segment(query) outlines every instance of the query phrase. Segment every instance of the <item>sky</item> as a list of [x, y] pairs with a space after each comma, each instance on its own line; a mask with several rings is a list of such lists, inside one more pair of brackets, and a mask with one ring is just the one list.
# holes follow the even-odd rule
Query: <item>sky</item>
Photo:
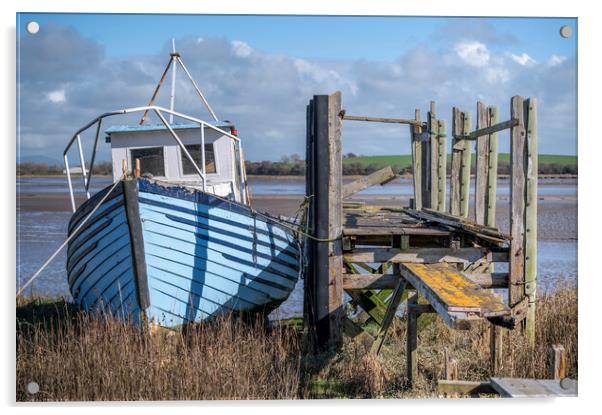
[[[278, 160], [284, 155], [305, 153], [305, 108], [312, 95], [342, 91], [344, 109], [351, 115], [412, 118], [416, 107], [426, 114], [431, 99], [437, 102], [437, 117], [450, 123], [452, 105], [475, 114], [477, 100], [499, 107], [500, 119], [508, 119], [511, 95], [536, 96], [539, 106], [539, 152], [543, 154], [577, 154], [577, 20], [573, 18], [498, 18], [291, 16], [50, 14], [17, 14], [18, 161], [60, 162], [65, 145], [74, 132], [101, 113], [121, 108], [146, 105], [169, 58], [172, 37], [184, 61], [220, 119], [234, 121], [242, 139], [247, 160]], [[366, 155], [409, 154], [409, 129], [404, 126], [345, 122], [343, 129], [343, 151]], [[210, 120], [181, 70], [177, 79], [175, 110]], [[134, 124], [136, 118], [108, 119], [103, 128], [116, 124]], [[157, 104], [169, 107], [169, 90], [164, 87]], [[39, 22], [40, 32], [31, 35], [25, 28], [29, 21]], [[572, 27], [572, 36], [564, 39], [558, 32], [563, 24]], [[89, 158], [93, 135], [81, 137]], [[101, 143], [100, 159], [109, 159], [108, 144]], [[500, 139], [500, 151], [508, 152], [508, 140]]]

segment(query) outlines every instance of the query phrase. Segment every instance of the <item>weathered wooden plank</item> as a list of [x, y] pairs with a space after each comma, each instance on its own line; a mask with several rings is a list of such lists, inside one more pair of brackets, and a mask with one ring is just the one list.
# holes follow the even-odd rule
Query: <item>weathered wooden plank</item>
[[392, 224], [384, 225], [379, 227], [375, 226], [364, 225], [360, 227], [344, 227], [343, 234], [347, 236], [373, 236], [408, 235], [415, 235], [438, 236], [446, 236], [451, 233], [447, 230], [432, 228], [408, 227], [391, 228]]
[[511, 119], [506, 121], [493, 123], [488, 126], [483, 128], [479, 128], [471, 132], [464, 136], [465, 139], [470, 140], [476, 140], [479, 136], [489, 135], [511, 128], [519, 124], [519, 119]]
[[370, 290], [363, 291], [355, 290], [351, 290], [346, 293], [351, 297], [352, 301], [360, 306], [377, 324], [381, 325], [386, 311], [386, 304], [376, 294], [376, 293]]
[[401, 277], [399, 274], [343, 274], [343, 286], [345, 290], [378, 289], [395, 288]]
[[[485, 224], [485, 220], [487, 201], [488, 170], [489, 164], [488, 158], [489, 156], [489, 135], [481, 135], [476, 140], [476, 166], [475, 189], [475, 221], [480, 224]], [[477, 130], [486, 127], [488, 122], [488, 111], [486, 105], [480, 101], [477, 104]]]
[[328, 287], [322, 287], [329, 290], [329, 300], [328, 307], [330, 322], [330, 342], [339, 343], [342, 337], [342, 318], [344, 314], [344, 302], [342, 278], [343, 269], [342, 242], [340, 238], [343, 228], [342, 224], [343, 220], [342, 199], [342, 159], [341, 120], [340, 116], [341, 108], [341, 93], [338, 91], [328, 97], [328, 141], [329, 153], [328, 200], [329, 205], [328, 214], [328, 238], [334, 241], [327, 244], [328, 259]]
[[399, 263], [436, 263], [440, 262], [455, 263], [471, 263], [476, 261], [483, 257], [491, 254], [494, 262], [503, 262], [508, 254], [501, 252], [492, 252], [485, 248], [478, 248], [470, 247], [457, 249], [447, 248], [411, 248], [407, 250], [403, 250], [392, 248], [364, 248], [357, 249], [352, 252], [344, 254], [344, 261], [351, 263], [361, 262], [366, 263], [380, 263], [384, 262]]
[[497, 229], [485, 226], [477, 223], [467, 218], [459, 217], [450, 215], [425, 208], [421, 211], [415, 211], [408, 209], [405, 210], [410, 215], [430, 221], [440, 223], [475, 235], [476, 236], [494, 238], [503, 242], [511, 240], [511, 236], [503, 233]]
[[[422, 188], [422, 143], [416, 136], [423, 131], [419, 125], [410, 125], [410, 135], [412, 142], [413, 170], [414, 194], [414, 208], [419, 210], [423, 207]], [[420, 124], [420, 109], [415, 109], [415, 121]]]
[[437, 165], [438, 169], [437, 176], [438, 181], [437, 188], [437, 192], [438, 196], [437, 201], [437, 210], [442, 212], [446, 211], [446, 199], [447, 177], [447, 166], [446, 125], [445, 120], [438, 120], [438, 157]]
[[426, 299], [448, 324], [453, 320], [447, 315], [451, 312], [463, 312], [470, 313], [476, 316], [487, 317], [510, 315], [510, 309], [494, 294], [481, 288], [452, 266], [441, 264], [418, 264], [402, 263], [400, 267], [400, 273]]
[[537, 120], [537, 102], [535, 98], [530, 98], [524, 101], [524, 108], [526, 132], [526, 175], [525, 230], [525, 294], [529, 300], [529, 306], [526, 323], [526, 334], [530, 343], [534, 345], [535, 339], [536, 284], [537, 276], [537, 209], [538, 167]]
[[428, 116], [427, 125], [429, 137], [429, 177], [428, 184], [430, 199], [429, 207], [437, 209], [439, 194], [438, 190], [439, 180], [438, 176], [439, 170], [438, 166], [439, 160], [439, 125], [436, 116], [436, 105], [434, 101], [431, 101]]
[[460, 139], [463, 131], [463, 123], [461, 110], [454, 106], [452, 116], [452, 132], [453, 136], [452, 147], [452, 161], [450, 181], [451, 190], [450, 193], [450, 211], [452, 215], [460, 215], [461, 180], [462, 151], [466, 142]]
[[490, 372], [492, 376], [496, 376], [501, 371], [503, 362], [503, 337], [504, 329], [498, 325], [490, 324], [489, 331], [490, 329]]
[[426, 208], [422, 211], [417, 213], [412, 211], [408, 209], [404, 209], [404, 211], [412, 215], [421, 215], [426, 217], [426, 215], [431, 215], [435, 217], [444, 219], [448, 221], [463, 225], [469, 226], [486, 231], [491, 232], [491, 235], [510, 236], [501, 232], [498, 228], [480, 224], [475, 221], [471, 219], [453, 215], [445, 212], [441, 212], [431, 209]]
[[407, 299], [408, 308], [407, 319], [406, 342], [406, 370], [407, 384], [411, 387], [416, 380], [418, 375], [417, 360], [417, 332], [418, 328], [417, 324], [418, 314], [410, 311], [412, 306], [418, 304], [418, 296], [416, 292]]
[[[461, 167], [460, 180], [461, 184], [460, 207], [460, 216], [467, 217], [469, 213], [470, 189], [471, 158], [471, 144], [467, 140], [463, 140], [464, 144], [461, 157]], [[471, 130], [471, 116], [470, 112], [463, 112], [463, 133], [466, 134]]]
[[[356, 320], [364, 322], [371, 318], [378, 324], [381, 324], [385, 314], [386, 306], [385, 302], [388, 296], [388, 292], [392, 290], [384, 290], [378, 291], [370, 289], [352, 290], [346, 292], [352, 299], [352, 304], [360, 306], [363, 311], [359, 313]], [[361, 277], [356, 268], [360, 267], [365, 270], [372, 273], [385, 273], [387, 268], [382, 265], [376, 269], [364, 263], [345, 263], [345, 267], [351, 273], [346, 275], [350, 276]]]
[[341, 319], [343, 308], [342, 267], [342, 241], [340, 237], [342, 232], [342, 199], [340, 193], [342, 186], [342, 164], [340, 126], [341, 122], [339, 116], [341, 101], [340, 92], [330, 96], [324, 95], [315, 95], [310, 105], [311, 113], [308, 120], [308, 135], [311, 139], [310, 152], [308, 167], [313, 195], [310, 211], [312, 230], [317, 238], [333, 242], [322, 242], [311, 240], [307, 243], [313, 258], [311, 265], [309, 281], [306, 282], [306, 306], [312, 310], [308, 314], [308, 325], [315, 334], [316, 346], [323, 347], [331, 341], [339, 342], [341, 338]]
[[[314, 100], [311, 99], [306, 108], [306, 160], [305, 173], [306, 197], [309, 197], [310, 203], [307, 212], [307, 217], [308, 229], [311, 234], [316, 234], [314, 213], [315, 211], [315, 202], [313, 196], [315, 193], [315, 180], [313, 168], [315, 162], [314, 131]], [[305, 274], [304, 285], [303, 315], [305, 324], [307, 324], [311, 338], [315, 333], [315, 324], [316, 320], [313, 298], [315, 295], [315, 263], [314, 258], [315, 242], [308, 238], [306, 242], [307, 246], [305, 252], [307, 259], [308, 266]]]
[[563, 345], [555, 344], [550, 347], [550, 359], [550, 378], [558, 380], [564, 379], [566, 376], [567, 366], [566, 353]]
[[422, 190], [422, 207], [432, 207], [431, 190], [432, 179], [431, 172], [431, 142], [428, 128], [428, 113], [427, 115], [427, 121], [424, 128], [425, 138], [420, 140], [422, 160], [421, 164], [422, 168], [421, 178]]
[[511, 100], [511, 117], [519, 120], [519, 124], [511, 129], [510, 158], [511, 174], [510, 197], [511, 201], [510, 222], [510, 228], [512, 239], [510, 246], [509, 267], [510, 278], [509, 283], [509, 302], [511, 306], [520, 301], [524, 295], [524, 267], [525, 263], [524, 240], [526, 181], [525, 168], [526, 142], [524, 122], [523, 98], [515, 95]]
[[508, 273], [501, 272], [499, 273], [468, 273], [464, 272], [465, 277], [477, 284], [482, 288], [486, 289], [503, 288], [507, 288], [508, 284]]
[[345, 113], [342, 118], [343, 120], [358, 121], [372, 122], [385, 123], [404, 124], [416, 126], [420, 126], [422, 124], [418, 121], [410, 119], [392, 118], [375, 117], [363, 116], [358, 116], [348, 115]]
[[[387, 332], [393, 320], [393, 318], [400, 303], [406, 287], [406, 279], [398, 279], [398, 281], [391, 297], [382, 323], [378, 333], [376, 339], [371, 348], [371, 353], [378, 356], [386, 337]], [[399, 265], [395, 264], [392, 271], [397, 274], [399, 273]]]
[[442, 394], [474, 395], [487, 394], [493, 394], [497, 395], [498, 393], [491, 385], [489, 382], [472, 381], [450, 380], [438, 380], [438, 392]]
[[343, 186], [342, 193], [342, 197], [346, 198], [367, 188], [378, 184], [382, 185], [394, 179], [395, 178], [395, 174], [389, 165], [384, 168], [370, 174], [371, 175], [366, 176], [347, 184]]
[[[487, 178], [487, 191], [485, 223], [487, 226], [494, 227], [496, 226], [496, 213], [497, 191], [498, 154], [498, 140], [497, 133], [489, 134], [489, 147]], [[497, 123], [498, 117], [497, 107], [488, 107], [488, 124], [491, 125]]]
[[411, 304], [407, 306], [409, 311], [410, 311], [417, 314], [425, 314], [436, 313], [436, 310], [429, 304]]
[[[399, 274], [382, 274], [343, 274], [343, 286], [345, 290], [376, 289], [390, 289], [394, 288], [401, 277]], [[508, 273], [467, 273], [463, 272], [464, 276], [476, 284], [485, 289], [498, 288], [507, 288], [508, 282]]]
[[444, 353], [444, 362], [445, 366], [444, 368], [445, 380], [458, 380], [458, 364], [457, 359], [452, 358], [447, 348], [445, 348]]
[[502, 378], [492, 377], [490, 380], [491, 385], [502, 397], [523, 398], [567, 397], [577, 396], [577, 382], [573, 381], [564, 382], [566, 389], [561, 386], [559, 381], [554, 380], [508, 378]]

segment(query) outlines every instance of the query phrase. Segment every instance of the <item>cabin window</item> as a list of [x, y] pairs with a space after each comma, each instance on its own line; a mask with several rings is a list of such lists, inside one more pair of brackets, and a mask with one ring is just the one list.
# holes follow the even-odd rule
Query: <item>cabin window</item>
[[[213, 144], [205, 144], [205, 172], [209, 174], [212, 173], [216, 173], [216, 168], [215, 159], [214, 148]], [[201, 145], [186, 145], [185, 147], [192, 157], [196, 164], [200, 167], [202, 163]], [[185, 175], [197, 174], [197, 172], [188, 158], [183, 152], [181, 152], [183, 171]]]
[[156, 147], [152, 148], [130, 149], [131, 162], [131, 166], [135, 166], [135, 160], [140, 159], [140, 171], [141, 175], [147, 174], [151, 174], [152, 176], [165, 177], [164, 154], [163, 147]]

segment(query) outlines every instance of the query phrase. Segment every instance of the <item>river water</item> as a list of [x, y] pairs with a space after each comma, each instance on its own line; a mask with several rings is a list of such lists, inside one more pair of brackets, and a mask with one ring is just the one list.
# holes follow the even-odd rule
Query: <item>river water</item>
[[[55, 250], [65, 240], [67, 226], [71, 213], [67, 211], [17, 210], [17, 287], [25, 282]], [[538, 291], [553, 289], [561, 281], [576, 282], [578, 273], [577, 262], [577, 235], [540, 240], [538, 244]], [[576, 205], [577, 181], [553, 180], [542, 182], [539, 188], [541, 202], [550, 205], [547, 210], [555, 214], [540, 216], [540, 235], [547, 235], [544, 228], [558, 226], [558, 217], [576, 228], [576, 209], [570, 210], [571, 214], [563, 214], [567, 204]], [[49, 266], [26, 291], [25, 295], [69, 296], [65, 270], [66, 255], [64, 249]], [[67, 194], [64, 178], [28, 178], [18, 180], [18, 196], [35, 194], [43, 200], [44, 195]], [[304, 193], [304, 180], [267, 180], [261, 179], [251, 182], [251, 190], [254, 195], [299, 195]], [[303, 299], [302, 280], [288, 299], [272, 314], [280, 318], [298, 316], [302, 315]], [[383, 187], [377, 186], [362, 192], [368, 195], [411, 195], [412, 189], [410, 180], [401, 179]], [[110, 179], [98, 179], [93, 186], [97, 190], [109, 184]], [[507, 195], [508, 185], [501, 179], [499, 187], [499, 196]], [[495, 271], [505, 271], [501, 267]]]

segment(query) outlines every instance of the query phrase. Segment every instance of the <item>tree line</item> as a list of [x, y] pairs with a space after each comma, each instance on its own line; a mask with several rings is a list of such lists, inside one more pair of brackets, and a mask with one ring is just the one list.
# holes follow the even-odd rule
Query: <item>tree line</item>
[[[245, 161], [246, 171], [248, 175], [263, 175], [282, 176], [286, 175], [297, 176], [301, 176], [305, 174], [305, 161], [300, 159], [298, 155], [282, 157], [280, 161]], [[344, 155], [345, 162], [343, 165], [343, 175], [368, 175], [384, 167], [379, 164], [367, 163], [364, 161], [353, 161], [357, 156], [352, 153]], [[579, 172], [576, 164], [543, 163], [539, 162], [538, 173], [548, 175], [575, 175]], [[498, 174], [503, 175], [510, 175], [510, 163], [506, 160], [500, 160], [498, 163]], [[398, 165], [390, 165], [395, 174], [412, 174], [412, 167], [408, 165], [404, 166]], [[471, 165], [472, 174], [476, 173], [476, 164], [474, 160]], [[447, 163], [447, 173], [451, 174], [451, 163]]]
[[[296, 155], [282, 157], [280, 161], [245, 161], [247, 175], [292, 176], [303, 176], [305, 172], [305, 161]], [[27, 175], [64, 175], [64, 167], [59, 165], [51, 165], [43, 163], [19, 163], [16, 170], [18, 176]], [[379, 170], [383, 166], [359, 161], [352, 161], [353, 157], [345, 156], [347, 160], [343, 165], [343, 175], [367, 175]], [[538, 168], [539, 174], [556, 175], [576, 175], [578, 171], [577, 165], [552, 163], [540, 163]], [[112, 165], [109, 161], [94, 165], [94, 174], [101, 175], [112, 175]], [[498, 164], [498, 174], [505, 175], [511, 174], [509, 162], [500, 160]], [[395, 174], [412, 174], [411, 166], [405, 166], [391, 165]], [[476, 166], [473, 161], [471, 169], [474, 174]], [[451, 167], [449, 162], [447, 167], [449, 175]]]
[[[17, 176], [34, 175], [64, 175], [64, 166], [56, 164], [38, 163], [26, 162], [28, 163], [19, 163], [16, 167], [16, 172]], [[95, 164], [93, 173], [97, 175], [112, 175], [112, 163], [108, 162], [100, 162]]]

